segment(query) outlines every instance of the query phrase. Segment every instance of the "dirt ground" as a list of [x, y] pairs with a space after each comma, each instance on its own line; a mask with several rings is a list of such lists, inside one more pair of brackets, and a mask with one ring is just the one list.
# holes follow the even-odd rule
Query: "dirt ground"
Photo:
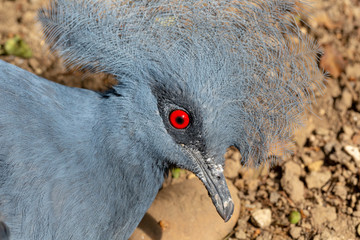
[[[307, 126], [297, 132], [295, 137], [296, 149], [292, 156], [270, 169], [249, 169], [241, 168], [238, 154], [231, 152], [227, 153], [228, 165], [227, 175], [237, 188], [241, 204], [239, 220], [233, 230], [225, 239], [256, 239], [261, 240], [276, 239], [312, 239], [317, 240], [360, 239], [360, 86], [360, 0], [313, 0], [313, 6], [307, 16], [301, 16], [309, 25], [302, 25], [300, 29], [316, 39], [324, 51], [324, 55], [320, 59], [320, 67], [329, 72], [324, 93], [316, 92], [316, 101], [308, 117]], [[45, 0], [0, 0], [0, 55], [0, 59], [7, 61], [48, 79], [71, 86], [102, 90], [115, 82], [112, 78], [101, 74], [89, 75], [74, 71], [68, 71], [63, 65], [62, 61], [50, 53], [41, 37], [40, 25], [35, 21], [36, 11], [39, 7], [44, 6]], [[17, 35], [27, 43], [33, 55], [27, 59], [11, 55], [6, 55], [3, 51], [5, 43]], [[297, 212], [301, 220], [296, 222]], [[166, 183], [178, 181], [171, 179]]]

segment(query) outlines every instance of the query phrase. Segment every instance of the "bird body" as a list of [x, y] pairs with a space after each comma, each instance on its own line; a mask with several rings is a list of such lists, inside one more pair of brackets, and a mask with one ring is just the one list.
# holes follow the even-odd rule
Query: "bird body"
[[[98, 94], [88, 90], [66, 87], [43, 79], [7, 63], [0, 61], [1, 82], [0, 87], [0, 98], [2, 113], [0, 117], [1, 143], [0, 167], [2, 175], [1, 182], [1, 211], [6, 217], [6, 222], [10, 227], [14, 239], [127, 239], [153, 200], [162, 183], [166, 165], [156, 166], [157, 159], [151, 161], [151, 154], [146, 153], [147, 149], [133, 144], [128, 138], [130, 129], [124, 123], [104, 124], [111, 119], [106, 118], [109, 99], [104, 99]], [[121, 113], [126, 114], [126, 110], [120, 103], [116, 105]], [[105, 127], [116, 126], [117, 131]], [[117, 144], [113, 147], [112, 139], [116, 139]], [[146, 157], [149, 161], [149, 165], [142, 160]], [[32, 223], [33, 219], [37, 219], [37, 224]], [[94, 214], [97, 218], [88, 218]], [[129, 151], [133, 147], [136, 151]], [[55, 157], [60, 154], [62, 158]], [[121, 203], [127, 203], [126, 207]]]
[[220, 216], [226, 221], [231, 217], [234, 207], [223, 173], [224, 153], [229, 146], [235, 146], [241, 151], [243, 163], [257, 165], [277, 157], [271, 149], [284, 146], [282, 153], [287, 151], [286, 144], [291, 138], [294, 128], [300, 125], [304, 111], [310, 102], [312, 91], [322, 80], [315, 77], [317, 47], [311, 41], [302, 35], [290, 13], [296, 12], [298, 6], [292, 1], [171, 1], [167, 0], [132, 1], [58, 0], [39, 12], [39, 19], [43, 25], [45, 37], [52, 48], [65, 58], [67, 64], [111, 74], [119, 81], [111, 91], [102, 94], [86, 90], [67, 87], [45, 80], [0, 60], [0, 210], [13, 238], [18, 240], [59, 239], [128, 239], [155, 197], [169, 168], [175, 165], [192, 171], [204, 184]]

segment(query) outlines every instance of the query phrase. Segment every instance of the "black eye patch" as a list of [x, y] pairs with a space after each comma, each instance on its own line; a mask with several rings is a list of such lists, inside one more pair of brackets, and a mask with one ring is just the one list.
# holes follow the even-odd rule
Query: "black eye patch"
[[157, 99], [158, 109], [161, 116], [163, 120], [165, 127], [167, 131], [173, 138], [176, 143], [181, 144], [187, 145], [196, 148], [200, 151], [205, 151], [205, 142], [202, 138], [203, 134], [202, 121], [201, 115], [195, 103], [187, 98], [183, 91], [174, 91], [168, 90], [163, 87], [154, 87], [152, 90]]

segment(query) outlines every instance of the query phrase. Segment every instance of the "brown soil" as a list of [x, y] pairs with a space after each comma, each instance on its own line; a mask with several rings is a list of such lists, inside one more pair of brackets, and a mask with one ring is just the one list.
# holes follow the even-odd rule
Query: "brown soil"
[[[360, 229], [360, 156], [357, 156], [360, 146], [360, 0], [319, 0], [314, 2], [309, 14], [312, 18], [302, 17], [310, 26], [302, 25], [301, 30], [308, 33], [316, 39], [325, 52], [320, 61], [320, 66], [330, 73], [326, 83], [326, 90], [322, 93], [316, 93], [317, 101], [309, 114], [307, 126], [295, 135], [296, 149], [292, 157], [269, 169], [244, 169], [237, 165], [238, 154], [227, 154], [232, 167], [227, 174], [238, 189], [241, 202], [241, 213], [237, 224], [227, 239], [327, 239], [355, 239], [359, 237]], [[19, 57], [2, 55], [0, 59], [7, 61], [46, 78], [66, 85], [101, 90], [114, 83], [112, 78], [102, 74], [88, 75], [78, 71], [68, 71], [63, 65], [62, 61], [50, 53], [41, 37], [40, 25], [35, 21], [36, 11], [39, 7], [44, 6], [45, 0], [0, 0], [0, 46], [10, 38], [18, 35], [29, 44], [33, 54], [32, 58], [24, 59]], [[256, 209], [267, 209], [271, 210], [271, 226], [259, 227], [250, 219]], [[289, 213], [294, 210], [300, 212], [301, 220], [295, 224], [289, 223]]]

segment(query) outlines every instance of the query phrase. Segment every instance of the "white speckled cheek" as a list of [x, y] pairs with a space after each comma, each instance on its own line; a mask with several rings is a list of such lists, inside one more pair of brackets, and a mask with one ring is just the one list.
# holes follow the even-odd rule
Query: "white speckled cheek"
[[223, 172], [223, 168], [221, 164], [209, 164], [209, 166], [211, 169], [211, 174], [215, 176], [220, 176]]
[[216, 165], [215, 169], [218, 174], [224, 173], [223, 172], [223, 168], [221, 164], [217, 164], [219, 165]]

